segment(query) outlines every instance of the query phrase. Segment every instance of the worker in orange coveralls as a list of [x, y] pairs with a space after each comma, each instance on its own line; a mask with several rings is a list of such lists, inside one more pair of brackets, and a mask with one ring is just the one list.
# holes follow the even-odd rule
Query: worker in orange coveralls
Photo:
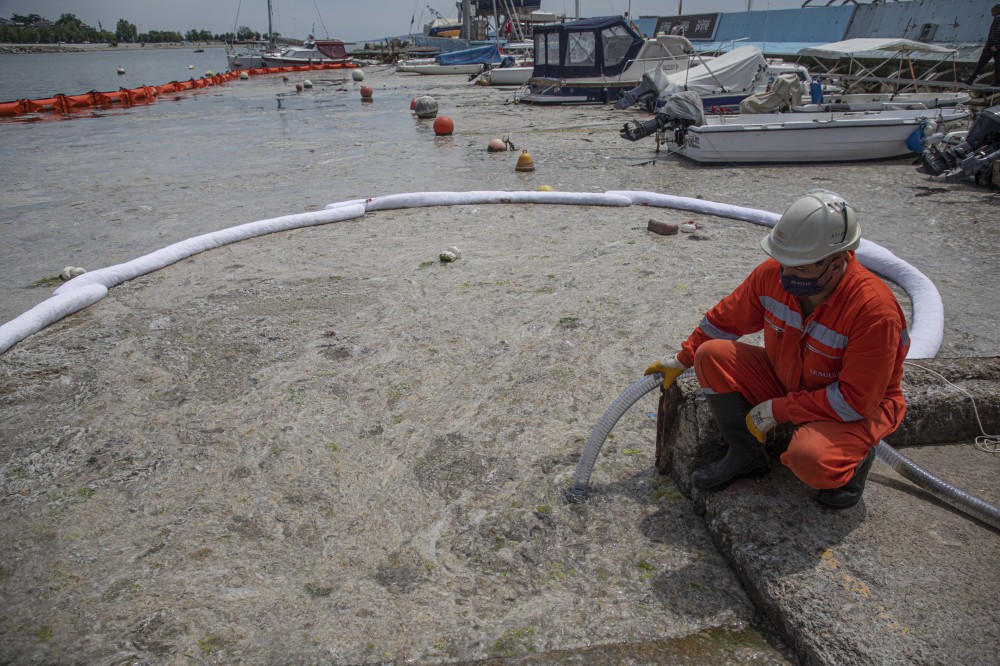
[[[690, 482], [702, 490], [719, 490], [738, 478], [765, 474], [769, 469], [769, 458], [763, 446], [767, 433], [780, 422], [796, 426], [790, 444], [780, 459], [801, 481], [818, 490], [819, 503], [837, 509], [852, 507], [860, 500], [878, 441], [893, 432], [903, 420], [906, 404], [899, 384], [909, 341], [904, 315], [886, 283], [859, 264], [854, 251], [861, 243], [856, 211], [836, 193], [814, 189], [789, 206], [760, 246], [771, 257], [755, 268], [739, 287], [709, 310], [675, 357], [651, 364], [645, 374], [662, 372], [666, 388], [692, 364], [728, 449], [721, 459], [694, 470]], [[764, 347], [739, 342], [739, 337], [764, 330]]]

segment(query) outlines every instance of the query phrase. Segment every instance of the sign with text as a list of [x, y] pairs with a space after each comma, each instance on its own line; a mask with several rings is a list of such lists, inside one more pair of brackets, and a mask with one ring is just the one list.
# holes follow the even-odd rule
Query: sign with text
[[714, 40], [721, 14], [717, 13], [701, 14], [666, 17], [658, 17], [654, 35], [662, 33], [667, 34], [682, 34], [690, 40]]

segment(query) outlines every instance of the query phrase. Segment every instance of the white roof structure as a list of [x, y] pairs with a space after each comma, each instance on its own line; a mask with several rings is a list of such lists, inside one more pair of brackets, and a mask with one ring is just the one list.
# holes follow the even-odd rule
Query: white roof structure
[[836, 58], [846, 56], [853, 56], [868, 52], [917, 53], [938, 53], [944, 55], [957, 53], [956, 50], [942, 46], [900, 38], [855, 38], [803, 49], [798, 52], [799, 55], [821, 58]]

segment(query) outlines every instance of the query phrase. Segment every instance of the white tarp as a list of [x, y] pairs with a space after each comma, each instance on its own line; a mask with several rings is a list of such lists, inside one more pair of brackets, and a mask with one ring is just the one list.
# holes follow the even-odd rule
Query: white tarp
[[933, 44], [898, 38], [856, 38], [803, 49], [797, 53], [801, 56], [810, 56], [820, 58], [836, 58], [857, 55], [870, 52], [902, 52], [952, 54], [957, 52], [953, 49]]
[[655, 70], [653, 81], [661, 94], [685, 90], [696, 92], [701, 96], [724, 92], [741, 92], [752, 91], [767, 73], [767, 63], [761, 51], [755, 47], [744, 46], [680, 72], [665, 75], [661, 69]]

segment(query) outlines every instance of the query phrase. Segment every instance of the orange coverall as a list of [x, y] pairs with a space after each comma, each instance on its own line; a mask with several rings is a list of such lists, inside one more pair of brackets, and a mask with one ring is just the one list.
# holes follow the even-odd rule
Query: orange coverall
[[[781, 264], [770, 258], [757, 267], [739, 287], [710, 310], [683, 345], [677, 359], [686, 366], [694, 365], [700, 384], [706, 393], [740, 392], [753, 406], [771, 398], [773, 417], [778, 423], [790, 422], [798, 426], [781, 461], [805, 483], [818, 489], [844, 486], [870, 448], [898, 427], [905, 413], [905, 402], [900, 386], [902, 366], [910, 343], [905, 318], [894, 296], [882, 280], [863, 267], [849, 251], [845, 273], [836, 289], [806, 318], [797, 297], [785, 292], [780, 283]], [[764, 348], [739, 342], [740, 336], [764, 330]]]

